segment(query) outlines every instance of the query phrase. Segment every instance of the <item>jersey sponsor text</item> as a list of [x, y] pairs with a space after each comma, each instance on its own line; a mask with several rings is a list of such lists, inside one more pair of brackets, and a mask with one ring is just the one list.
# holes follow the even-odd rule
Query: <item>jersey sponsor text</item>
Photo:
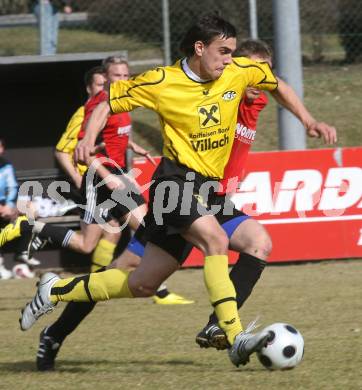
[[251, 144], [255, 139], [256, 131], [256, 130], [249, 129], [249, 128], [239, 123], [237, 123], [235, 135], [235, 138], [245, 143]]
[[223, 137], [224, 138], [213, 140], [212, 142], [210, 138], [195, 141], [191, 141], [191, 143], [192, 147], [195, 151], [200, 152], [206, 151], [219, 148], [224, 146], [229, 143], [229, 138], [225, 133]]

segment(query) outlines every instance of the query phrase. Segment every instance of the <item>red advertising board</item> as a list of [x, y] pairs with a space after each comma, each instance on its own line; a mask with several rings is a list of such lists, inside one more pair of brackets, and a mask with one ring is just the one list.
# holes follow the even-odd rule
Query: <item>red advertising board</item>
[[[273, 241], [273, 249], [269, 262], [300, 261], [326, 259], [362, 257], [362, 147], [316, 150], [264, 152], [250, 153], [244, 179], [233, 199], [237, 207], [256, 219], [266, 227]], [[139, 177], [140, 184], [148, 183], [155, 167], [144, 160], [136, 160], [135, 167], [141, 169], [142, 173]], [[202, 254], [195, 249], [185, 264], [187, 266], [202, 266]], [[236, 255], [231, 253], [230, 262], [235, 261]]]

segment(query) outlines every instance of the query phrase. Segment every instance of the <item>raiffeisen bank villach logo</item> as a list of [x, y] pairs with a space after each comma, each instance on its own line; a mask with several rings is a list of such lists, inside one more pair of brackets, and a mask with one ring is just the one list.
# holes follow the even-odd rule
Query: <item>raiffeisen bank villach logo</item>
[[200, 128], [206, 128], [220, 124], [220, 111], [218, 103], [214, 103], [214, 104], [207, 105], [199, 107], [198, 109]]

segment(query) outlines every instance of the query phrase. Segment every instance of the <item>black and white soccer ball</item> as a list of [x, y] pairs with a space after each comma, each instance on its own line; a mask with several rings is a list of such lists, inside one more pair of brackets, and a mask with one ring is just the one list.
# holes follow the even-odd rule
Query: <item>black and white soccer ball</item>
[[304, 353], [304, 340], [300, 332], [294, 327], [286, 323], [275, 323], [263, 329], [270, 332], [270, 336], [268, 340], [268, 344], [257, 353], [258, 358], [262, 365], [268, 369], [273, 370], [291, 369], [298, 365], [302, 360]]
[[13, 275], [15, 279], [32, 278], [36, 277], [35, 276], [35, 273], [28, 264], [22, 263], [15, 265], [12, 270]]

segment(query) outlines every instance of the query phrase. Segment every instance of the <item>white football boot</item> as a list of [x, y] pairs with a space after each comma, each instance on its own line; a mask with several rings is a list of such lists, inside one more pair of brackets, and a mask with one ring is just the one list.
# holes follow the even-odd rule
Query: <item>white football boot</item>
[[41, 276], [39, 283], [37, 291], [34, 297], [31, 302], [27, 304], [21, 313], [21, 318], [19, 319], [20, 325], [21, 330], [25, 331], [31, 328], [36, 321], [43, 315], [49, 313], [53, 311], [55, 306], [50, 300], [50, 295], [51, 289], [55, 282], [60, 279], [58, 275], [48, 272]]
[[231, 361], [235, 366], [244, 365], [248, 363], [250, 355], [261, 350], [261, 349], [267, 345], [268, 339], [270, 335], [268, 331], [262, 331], [255, 334], [245, 331], [240, 333], [236, 336], [233, 344], [229, 350], [229, 357]]

